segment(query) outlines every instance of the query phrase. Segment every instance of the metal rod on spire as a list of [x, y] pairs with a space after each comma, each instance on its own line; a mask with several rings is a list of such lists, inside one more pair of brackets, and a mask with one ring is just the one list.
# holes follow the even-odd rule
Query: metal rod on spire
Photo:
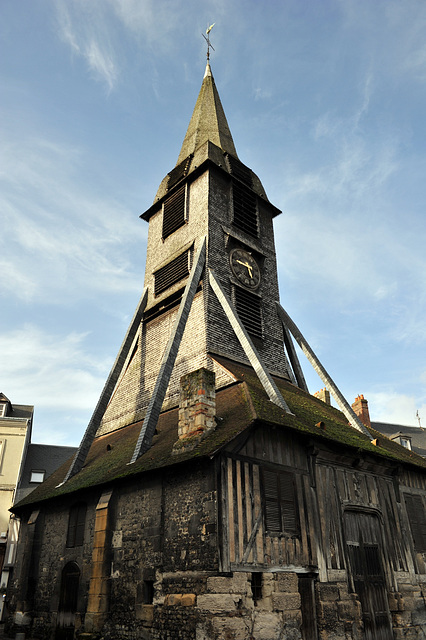
[[210, 39], [209, 34], [213, 27], [214, 27], [215, 23], [214, 23], [208, 27], [206, 31], [206, 35], [202, 34], [207, 43], [207, 61], [209, 61], [210, 57], [210, 49], [215, 50], [210, 41]]

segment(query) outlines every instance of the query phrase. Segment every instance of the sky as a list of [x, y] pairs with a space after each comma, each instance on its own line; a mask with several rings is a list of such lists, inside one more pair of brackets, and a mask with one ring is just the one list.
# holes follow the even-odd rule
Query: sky
[[[426, 426], [426, 124], [426, 3], [422, 0], [93, 0], [2, 0], [0, 4], [0, 363], [0, 389], [13, 403], [35, 405], [32, 442], [79, 445], [143, 289], [147, 226], [138, 216], [151, 206], [161, 180], [175, 165], [202, 81], [207, 51], [202, 35], [213, 22], [211, 66], [240, 160], [260, 176], [269, 198], [283, 213], [274, 220], [281, 302], [349, 403], [360, 393], [367, 397], [372, 420], [415, 426]], [[311, 393], [324, 386], [301, 353], [301, 364]]]

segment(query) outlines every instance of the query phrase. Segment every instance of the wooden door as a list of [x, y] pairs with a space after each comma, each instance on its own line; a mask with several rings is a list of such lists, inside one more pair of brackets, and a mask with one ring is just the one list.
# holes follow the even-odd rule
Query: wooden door
[[75, 614], [77, 610], [78, 591], [80, 578], [80, 569], [76, 563], [70, 562], [64, 568], [62, 572], [59, 604], [55, 640], [72, 640], [74, 637]]
[[364, 626], [364, 640], [392, 640], [393, 636], [387, 594], [385, 575], [382, 558], [383, 553], [381, 532], [379, 519], [374, 515], [366, 513], [347, 511], [345, 515], [345, 527], [348, 556], [353, 583], [353, 587], [358, 596], [362, 609], [362, 614]]

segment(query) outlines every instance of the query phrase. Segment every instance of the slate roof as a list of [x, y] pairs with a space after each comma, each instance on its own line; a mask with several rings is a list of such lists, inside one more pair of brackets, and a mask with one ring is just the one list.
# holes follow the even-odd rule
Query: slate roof
[[377, 422], [371, 421], [372, 427], [389, 438], [392, 439], [401, 436], [408, 436], [411, 440], [412, 450], [422, 457], [426, 457], [426, 430], [422, 428], [389, 423]]
[[194, 179], [205, 168], [207, 162], [224, 172], [234, 176], [234, 170], [226, 157], [231, 156], [248, 173], [251, 187], [255, 193], [268, 203], [274, 215], [279, 215], [280, 211], [269, 202], [262, 184], [259, 178], [254, 172], [239, 161], [233, 140], [210, 67], [208, 62], [199, 94], [196, 103], [181, 149], [176, 166], [162, 181], [154, 199], [154, 203], [141, 217], [148, 221], [150, 217], [158, 208], [161, 203], [184, 178]]
[[201, 145], [208, 141], [212, 142], [223, 150], [238, 158], [234, 143], [213, 77], [209, 62], [207, 64], [202, 84], [197, 100], [182, 146], [177, 162], [178, 165], [197, 150]]
[[[426, 460], [372, 430], [372, 436], [380, 439], [380, 446], [375, 446], [365, 435], [351, 427], [341, 412], [281, 378], [274, 378], [293, 415], [288, 414], [270, 401], [252, 368], [214, 356], [219, 363], [231, 372], [237, 381], [231, 385], [218, 391], [216, 397], [217, 428], [191, 451], [184, 448], [176, 455], [171, 452], [177, 439], [178, 407], [161, 413], [151, 448], [134, 463], [129, 465], [142, 423], [136, 423], [95, 439], [81, 471], [59, 487], [69, 467], [70, 461], [55, 472], [41, 485], [11, 510], [18, 512], [23, 507], [91, 487], [105, 485], [118, 480], [192, 460], [213, 456], [247, 429], [262, 424], [293, 430], [311, 438], [348, 447], [354, 454], [374, 456], [400, 463], [407, 463], [426, 470]], [[316, 426], [320, 421], [324, 423], [325, 429]]]
[[24, 405], [12, 404], [8, 398], [2, 393], [0, 393], [0, 403], [8, 403], [8, 407], [7, 414], [1, 417], [0, 420], [11, 418], [18, 418], [27, 420], [32, 418], [34, 411], [34, 405]]
[[45, 480], [65, 462], [69, 460], [72, 455], [76, 453], [77, 449], [76, 447], [40, 444], [34, 444], [30, 443], [28, 447], [24, 465], [16, 495], [16, 502], [22, 499], [36, 488], [36, 484], [30, 482], [32, 471], [45, 471]]

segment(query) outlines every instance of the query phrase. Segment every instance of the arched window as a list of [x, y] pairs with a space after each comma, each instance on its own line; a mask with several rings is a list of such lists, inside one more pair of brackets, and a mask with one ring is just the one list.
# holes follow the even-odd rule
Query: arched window
[[72, 506], [70, 510], [66, 546], [69, 547], [75, 547], [83, 545], [84, 537], [84, 532], [86, 516], [87, 506], [85, 503], [77, 503]]

